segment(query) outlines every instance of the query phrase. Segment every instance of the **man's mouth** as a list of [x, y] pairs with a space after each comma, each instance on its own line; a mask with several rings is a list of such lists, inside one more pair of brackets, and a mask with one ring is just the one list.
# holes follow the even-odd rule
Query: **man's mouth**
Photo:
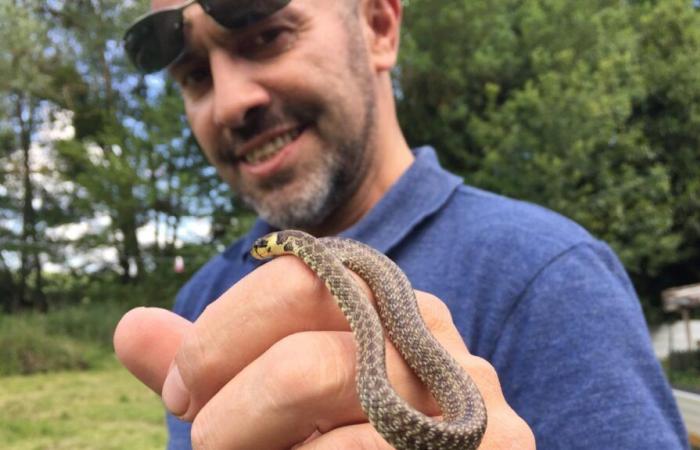
[[272, 139], [259, 147], [253, 149], [245, 154], [242, 159], [247, 163], [253, 165], [259, 164], [270, 159], [280, 152], [285, 146], [297, 138], [301, 134], [301, 129], [295, 129], [287, 132]]

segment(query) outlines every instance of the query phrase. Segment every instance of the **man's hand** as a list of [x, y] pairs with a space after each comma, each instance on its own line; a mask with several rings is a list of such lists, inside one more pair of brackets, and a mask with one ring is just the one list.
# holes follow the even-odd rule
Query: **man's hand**
[[[324, 285], [313, 273], [294, 257], [280, 257], [263, 266], [243, 279], [207, 308], [194, 324], [166, 310], [138, 308], [127, 313], [118, 324], [114, 339], [117, 356], [133, 374], [162, 397], [167, 408], [175, 415], [193, 423], [192, 440], [194, 449], [391, 449], [368, 423], [357, 398], [355, 382], [356, 364], [354, 340], [345, 319]], [[533, 434], [527, 425], [506, 403], [494, 368], [483, 359], [470, 355], [452, 321], [446, 306], [432, 295], [417, 292], [421, 313], [432, 333], [473, 378], [483, 395], [488, 412], [488, 426], [480, 449], [529, 449], [535, 447]], [[390, 379], [397, 392], [413, 406], [430, 415], [439, 415], [440, 411], [432, 398], [392, 347], [387, 345], [387, 361]]]

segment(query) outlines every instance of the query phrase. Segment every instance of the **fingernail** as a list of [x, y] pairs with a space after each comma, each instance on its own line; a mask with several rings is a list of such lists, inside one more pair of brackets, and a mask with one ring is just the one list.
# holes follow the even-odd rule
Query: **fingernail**
[[190, 400], [190, 394], [185, 386], [180, 373], [176, 365], [173, 365], [170, 370], [163, 385], [162, 394], [163, 402], [168, 410], [175, 416], [182, 416], [188, 411]]

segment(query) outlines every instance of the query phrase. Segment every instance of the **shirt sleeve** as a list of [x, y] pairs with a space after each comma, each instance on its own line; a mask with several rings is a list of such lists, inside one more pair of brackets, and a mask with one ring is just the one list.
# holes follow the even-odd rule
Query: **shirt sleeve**
[[688, 449], [687, 435], [669, 386], [655, 357], [639, 302], [625, 271], [612, 251], [603, 243], [593, 242], [576, 245], [557, 256], [540, 270], [521, 295], [505, 322], [491, 361], [496, 367], [508, 402], [533, 428], [539, 449]]
[[167, 450], [191, 450], [191, 424], [187, 422], [182, 421], [168, 413], [166, 413], [166, 417], [168, 430], [168, 437]]

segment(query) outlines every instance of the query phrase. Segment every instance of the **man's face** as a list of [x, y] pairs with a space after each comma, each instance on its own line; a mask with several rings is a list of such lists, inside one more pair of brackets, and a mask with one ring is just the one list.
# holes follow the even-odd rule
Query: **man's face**
[[[187, 114], [192, 128], [207, 157], [236, 193], [272, 225], [282, 228], [310, 228], [318, 225], [341, 204], [350, 198], [367, 172], [372, 152], [368, 147], [372, 135], [375, 98], [372, 73], [359, 20], [343, 3], [324, 0], [293, 0], [290, 5], [262, 22], [242, 30], [230, 31], [219, 26], [195, 4], [185, 10], [186, 32], [189, 51], [169, 69], [182, 88]], [[164, 7], [161, 0], [153, 7]], [[167, 2], [173, 7], [181, 2]]]

